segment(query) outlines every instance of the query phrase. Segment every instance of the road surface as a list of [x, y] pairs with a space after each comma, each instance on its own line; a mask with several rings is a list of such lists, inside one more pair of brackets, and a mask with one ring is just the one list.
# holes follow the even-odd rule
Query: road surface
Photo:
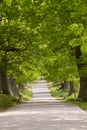
[[24, 103], [8, 110], [0, 113], [0, 130], [87, 130], [87, 114], [77, 106], [73, 105], [71, 105], [58, 101], [51, 97], [51, 96], [47, 87], [47, 83], [45, 81], [42, 81], [38, 82], [32, 86], [33, 96], [32, 100]]

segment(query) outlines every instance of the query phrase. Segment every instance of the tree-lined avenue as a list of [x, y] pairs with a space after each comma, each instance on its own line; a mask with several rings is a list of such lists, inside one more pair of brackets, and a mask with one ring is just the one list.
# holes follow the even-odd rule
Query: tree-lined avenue
[[87, 128], [87, 114], [77, 106], [72, 105], [62, 102], [58, 101], [51, 97], [51, 96], [47, 87], [47, 85], [48, 85], [46, 81], [41, 81], [36, 83], [32, 86], [33, 96], [33, 97], [31, 101], [28, 101], [16, 107], [10, 109], [5, 112], [2, 112], [0, 115], [0, 129], [3, 130], [40, 130], [86, 130]]

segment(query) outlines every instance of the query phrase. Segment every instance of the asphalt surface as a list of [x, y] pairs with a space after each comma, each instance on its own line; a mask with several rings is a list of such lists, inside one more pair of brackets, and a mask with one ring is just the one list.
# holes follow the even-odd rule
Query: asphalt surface
[[58, 101], [51, 97], [51, 96], [47, 87], [47, 83], [45, 81], [41, 81], [32, 86], [33, 96], [32, 100], [24, 103], [8, 110], [0, 113], [0, 130], [87, 130], [87, 113], [80, 109], [78, 106], [72, 105], [67, 104], [60, 101]]

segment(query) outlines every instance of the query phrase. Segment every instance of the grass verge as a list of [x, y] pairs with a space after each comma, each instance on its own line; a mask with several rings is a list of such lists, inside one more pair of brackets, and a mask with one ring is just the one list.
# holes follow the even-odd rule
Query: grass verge
[[18, 103], [18, 99], [15, 97], [3, 94], [0, 94], [0, 111], [7, 109], [9, 107], [16, 106]]
[[66, 98], [64, 101], [68, 103], [77, 105], [78, 106], [82, 109], [87, 112], [87, 102], [84, 101], [80, 99], [74, 97], [76, 96], [72, 95], [71, 96]]
[[27, 100], [30, 100], [32, 97], [32, 92], [25, 89], [26, 90], [21, 91], [20, 93], [22, 96], [22, 102], [20, 102], [18, 101], [18, 97], [10, 96], [11, 95], [0, 94], [0, 111], [2, 111], [8, 109], [10, 107], [16, 106], [16, 105], [21, 103]]
[[77, 98], [78, 96], [77, 95], [79, 94], [72, 94], [71, 96], [67, 97], [68, 93], [68, 91], [66, 90], [64, 91], [59, 89], [58, 86], [53, 86], [49, 87], [51, 95], [55, 98], [63, 101], [68, 103], [77, 105], [78, 106], [82, 109], [87, 112], [87, 102], [86, 102], [82, 100]]

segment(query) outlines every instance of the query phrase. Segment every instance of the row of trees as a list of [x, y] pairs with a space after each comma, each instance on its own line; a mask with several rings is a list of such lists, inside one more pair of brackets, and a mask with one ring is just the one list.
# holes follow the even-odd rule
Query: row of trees
[[[38, 68], [39, 64], [36, 69], [36, 67], [38, 59], [36, 59], [37, 51], [38, 47], [36, 41], [38, 42], [36, 29], [37, 25], [35, 24], [34, 23], [34, 18], [36, 14], [33, 12], [31, 8], [32, 2], [31, 0], [30, 2], [26, 0], [22, 1], [15, 0], [3, 0], [1, 1], [0, 2], [0, 88], [2, 93], [6, 94], [10, 94], [8, 79], [9, 75], [12, 75], [9, 77], [13, 77], [16, 79], [16, 83], [20, 85], [21, 84], [30, 80], [34, 80], [39, 75]], [[34, 11], [34, 7], [33, 10]]]
[[0, 69], [1, 89], [5, 94], [9, 94], [8, 86], [8, 82], [7, 75], [12, 74], [15, 78], [17, 83], [20, 84], [29, 80], [35, 80], [38, 76], [43, 75], [47, 79], [51, 81], [68, 81], [72, 84], [72, 83], [80, 80], [80, 88], [79, 97], [87, 101], [87, 44], [87, 17], [86, 19], [87, 13], [87, 4], [86, 0], [54, 0], [56, 1], [50, 0], [19, 0], [21, 1], [15, 0], [2, 0], [0, 3]]
[[[79, 98], [83, 98], [82, 99], [87, 101], [87, 20], [86, 13], [87, 5], [86, 0], [82, 1], [83, 0], [61, 0], [53, 2], [54, 1], [50, 0], [46, 3], [47, 6], [45, 10], [45, 18], [43, 24], [43, 36], [47, 41], [48, 39], [48, 48], [46, 49], [50, 50], [49, 59], [47, 56], [47, 61], [45, 65], [46, 67], [48, 64], [47, 72], [49, 72], [48, 76], [50, 79], [74, 82], [79, 79], [80, 79], [80, 85]], [[45, 25], [45, 30], [44, 28]]]

